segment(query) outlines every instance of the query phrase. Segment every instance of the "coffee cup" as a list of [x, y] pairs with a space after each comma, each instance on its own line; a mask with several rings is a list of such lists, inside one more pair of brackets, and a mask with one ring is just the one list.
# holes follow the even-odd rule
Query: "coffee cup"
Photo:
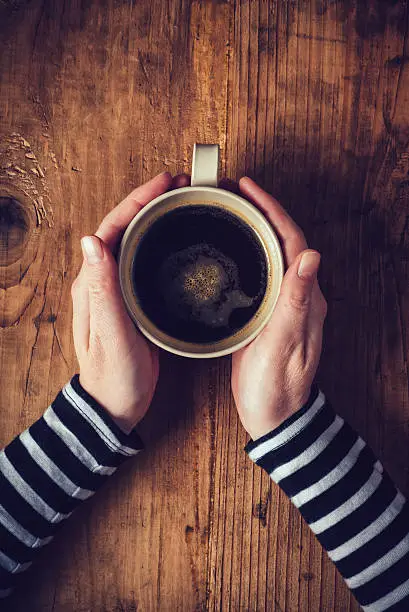
[[279, 241], [273, 229], [256, 207], [239, 195], [218, 187], [219, 146], [196, 144], [193, 151], [191, 186], [173, 190], [160, 195], [142, 209], [131, 222], [122, 239], [119, 255], [119, 274], [122, 293], [129, 314], [140, 330], [149, 340], [167, 351], [187, 357], [206, 358], [227, 355], [247, 345], [257, 336], [269, 320], [278, 297], [284, 270], [283, 259]]

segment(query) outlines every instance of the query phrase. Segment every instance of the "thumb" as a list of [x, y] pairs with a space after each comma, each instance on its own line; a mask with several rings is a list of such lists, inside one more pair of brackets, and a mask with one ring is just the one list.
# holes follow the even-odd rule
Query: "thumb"
[[89, 297], [90, 331], [97, 329], [113, 337], [119, 335], [128, 328], [130, 322], [124, 304], [120, 288], [117, 264], [112, 254], [104, 242], [96, 236], [84, 236], [81, 241], [81, 245], [84, 257], [84, 268], [86, 281], [88, 288]]
[[304, 250], [297, 257], [287, 271], [282, 282], [280, 293], [272, 319], [269, 323], [277, 332], [277, 316], [281, 326], [289, 323], [291, 332], [303, 330], [307, 323], [315, 283], [320, 262], [320, 255], [317, 251], [311, 250]]

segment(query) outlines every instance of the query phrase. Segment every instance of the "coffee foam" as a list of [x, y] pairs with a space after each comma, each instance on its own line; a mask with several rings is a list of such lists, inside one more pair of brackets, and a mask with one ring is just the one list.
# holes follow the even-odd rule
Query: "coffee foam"
[[248, 296], [241, 290], [238, 268], [234, 261], [212, 246], [203, 243], [190, 246], [173, 254], [162, 264], [158, 278], [162, 296], [169, 311], [181, 319], [188, 321], [193, 320], [211, 327], [227, 327], [232, 313], [235, 309], [250, 307], [256, 298]]

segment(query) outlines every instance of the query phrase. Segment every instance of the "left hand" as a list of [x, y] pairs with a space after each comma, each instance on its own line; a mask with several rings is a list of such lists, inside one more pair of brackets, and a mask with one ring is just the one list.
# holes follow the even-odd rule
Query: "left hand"
[[170, 173], [163, 173], [136, 189], [105, 217], [95, 234], [83, 238], [81, 242], [84, 256], [83, 266], [72, 287], [73, 309], [73, 332], [75, 348], [80, 367], [80, 382], [84, 389], [105, 409], [124, 432], [129, 433], [145, 414], [152, 400], [159, 374], [158, 349], [148, 342], [138, 331], [127, 313], [120, 289], [117, 264], [113, 255], [127, 226], [144, 205], [169, 189], [186, 186], [190, 178], [183, 174], [172, 179]]

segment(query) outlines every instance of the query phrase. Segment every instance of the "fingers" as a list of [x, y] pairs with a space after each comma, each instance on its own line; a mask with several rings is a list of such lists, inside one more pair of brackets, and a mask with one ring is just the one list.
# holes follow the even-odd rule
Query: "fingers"
[[129, 326], [129, 319], [121, 296], [116, 265], [109, 251], [114, 251], [125, 229], [136, 214], [149, 202], [169, 189], [174, 189], [190, 185], [190, 177], [185, 174], [178, 175], [173, 178], [166, 172], [155, 177], [150, 181], [134, 190], [115, 208], [106, 216], [100, 225], [94, 237], [86, 237], [82, 244], [84, 255], [84, 263], [79, 274], [72, 287], [73, 313], [73, 329], [74, 343], [77, 354], [83, 350], [88, 350], [90, 335], [91, 317], [94, 327], [108, 318], [111, 326], [119, 326], [122, 330], [124, 319]]
[[183, 174], [177, 175], [173, 177], [171, 184], [170, 189], [176, 189], [184, 187], [189, 186], [191, 181], [190, 176], [184, 173]]
[[307, 332], [311, 317], [315, 326], [322, 327], [326, 312], [324, 305], [325, 301], [318, 287], [317, 274], [320, 262], [320, 253], [310, 250], [305, 250], [299, 255], [288, 269], [283, 280], [279, 297], [273, 314], [266, 328], [267, 332], [277, 334], [277, 328], [284, 337], [296, 339]]
[[251, 179], [248, 177], [243, 177], [239, 183], [241, 193], [257, 207], [264, 214], [278, 234], [282, 245], [287, 266], [290, 266], [300, 252], [307, 248], [307, 244], [304, 236], [301, 230], [275, 198], [268, 194]]
[[223, 177], [220, 181], [218, 186], [221, 188], [236, 194], [240, 196], [240, 191], [239, 184], [235, 181], [226, 177]]
[[88, 350], [90, 326], [89, 313], [88, 287], [86, 282], [84, 266], [82, 266], [79, 274], [72, 285], [71, 292], [73, 304], [73, 336], [75, 349], [78, 356], [83, 352]]
[[172, 176], [167, 172], [158, 175], [146, 183], [137, 188], [133, 191], [117, 206], [104, 218], [95, 234], [113, 251], [119, 242], [123, 232], [137, 213], [148, 203], [155, 198], [168, 190], [172, 182]]
[[108, 247], [97, 236], [86, 236], [81, 241], [84, 257], [84, 272], [88, 293], [90, 334], [119, 343], [127, 334], [132, 324], [127, 314], [121, 293], [116, 262]]
[[290, 316], [299, 320], [304, 318], [308, 313], [315, 283], [317, 279], [317, 275], [320, 262], [320, 254], [312, 250], [305, 250], [297, 257], [292, 266], [287, 270], [282, 283], [279, 299], [286, 308], [290, 312]]

